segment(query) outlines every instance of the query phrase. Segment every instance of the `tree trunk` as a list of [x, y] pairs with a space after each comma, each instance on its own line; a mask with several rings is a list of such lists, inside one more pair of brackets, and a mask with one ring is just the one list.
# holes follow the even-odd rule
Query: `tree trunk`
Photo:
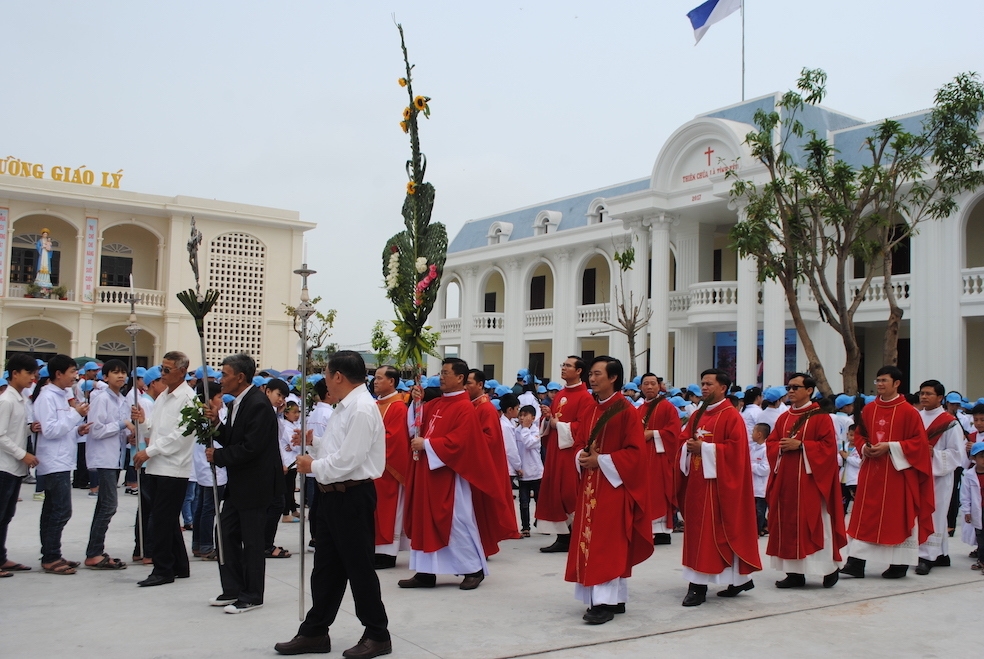
[[628, 340], [628, 344], [630, 367], [630, 372], [629, 381], [633, 380], [637, 376], [636, 353], [636, 336], [637, 330], [633, 323], [633, 327], [626, 327], [626, 335]]
[[884, 265], [883, 279], [886, 299], [888, 300], [890, 311], [885, 331], [883, 350], [883, 365], [898, 366], [898, 341], [903, 314], [903, 310], [899, 307], [892, 282], [892, 272], [893, 258], [890, 250], [886, 250], [883, 261]]
[[833, 393], [825, 373], [825, 370], [816, 352], [815, 346], [806, 328], [799, 305], [797, 288], [795, 282], [782, 281], [787, 300], [794, 325], [807, 357], [808, 363], [807, 367], [809, 372], [817, 382], [817, 386], [823, 395], [829, 395]]

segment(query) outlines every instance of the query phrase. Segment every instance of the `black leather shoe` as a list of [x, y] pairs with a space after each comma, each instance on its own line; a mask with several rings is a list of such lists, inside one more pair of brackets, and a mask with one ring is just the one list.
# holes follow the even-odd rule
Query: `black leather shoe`
[[436, 574], [417, 573], [409, 579], [401, 580], [397, 583], [400, 588], [433, 588], [436, 584]]
[[685, 607], [691, 607], [698, 606], [706, 601], [707, 585], [699, 585], [691, 583], [689, 586], [688, 592], [681, 604]]
[[671, 545], [671, 535], [668, 533], [661, 533], [657, 534], [654, 534], [653, 540], [654, 546], [667, 545]]
[[936, 560], [932, 562], [934, 567], [947, 567], [951, 566], [951, 561], [949, 555], [941, 555]]
[[882, 573], [882, 577], [888, 579], [893, 579], [902, 578], [907, 575], [908, 565], [890, 565], [888, 569]]
[[396, 557], [384, 554], [375, 554], [374, 559], [374, 568], [378, 570], [381, 569], [386, 569], [395, 567], [396, 563]]
[[856, 578], [861, 579], [865, 578], [865, 571], [866, 561], [862, 559], [858, 559], [853, 557], [848, 557], [846, 564], [838, 571], [842, 574]]
[[754, 588], [754, 582], [750, 579], [749, 581], [738, 586], [733, 585], [729, 585], [727, 589], [717, 592], [717, 596], [729, 598], [735, 597], [742, 592], [750, 590]]
[[934, 563], [930, 561], [920, 558], [914, 572], [918, 575], [928, 575], [934, 565]]
[[597, 605], [588, 609], [586, 613], [583, 615], [582, 619], [589, 624], [596, 625], [603, 624], [614, 619], [615, 613], [613, 609], [606, 605]]
[[390, 640], [382, 641], [377, 641], [367, 638], [363, 638], [357, 645], [344, 651], [341, 656], [351, 659], [370, 659], [374, 657], [392, 653], [392, 645]]
[[141, 587], [146, 587], [157, 586], [174, 582], [174, 577], [166, 577], [152, 574], [147, 578], [137, 583], [137, 585]]
[[569, 551], [570, 534], [565, 534], [561, 535], [558, 535], [554, 543], [546, 547], [539, 548], [541, 553], [565, 553]]
[[805, 587], [806, 584], [805, 575], [797, 573], [788, 573], [786, 578], [775, 582], [776, 587], [781, 589], [798, 588]]
[[484, 574], [481, 570], [474, 573], [466, 575], [458, 587], [462, 590], [473, 590], [477, 588], [484, 579]]
[[839, 572], [840, 571], [836, 570], [829, 574], [824, 576], [823, 581], [823, 588], [832, 588], [839, 580]]
[[285, 655], [293, 655], [311, 653], [328, 653], [331, 649], [330, 637], [327, 635], [319, 637], [309, 637], [300, 635], [296, 635], [291, 641], [275, 644], [274, 648], [276, 652]]

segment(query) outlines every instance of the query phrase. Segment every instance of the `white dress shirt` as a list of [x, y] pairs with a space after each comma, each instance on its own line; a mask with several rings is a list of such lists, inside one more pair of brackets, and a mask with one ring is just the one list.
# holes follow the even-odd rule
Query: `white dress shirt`
[[193, 433], [185, 435], [180, 423], [182, 409], [191, 405], [196, 393], [185, 381], [173, 390], [161, 393], [155, 401], [149, 429], [147, 454], [150, 458], [146, 463], [146, 474], [179, 478], [190, 478], [192, 470], [192, 448], [196, 438]]
[[312, 472], [319, 483], [328, 484], [352, 480], [376, 479], [382, 475], [385, 467], [385, 429], [375, 401], [364, 386], [358, 386], [340, 401], [328, 420], [324, 434], [312, 449]]
[[35, 420], [41, 424], [41, 430], [38, 435], [36, 453], [39, 463], [37, 470], [38, 475], [71, 471], [76, 468], [78, 426], [83, 423], [83, 419], [68, 403], [68, 396], [64, 390], [50, 383], [43, 387], [34, 404]]
[[0, 395], [0, 471], [19, 477], [27, 476], [28, 468], [22, 461], [26, 454], [27, 437], [28, 435], [26, 398], [12, 386], [8, 386], [6, 390]]
[[86, 454], [86, 464], [89, 469], [120, 469], [121, 451], [129, 435], [126, 429], [126, 422], [130, 416], [130, 405], [122, 395], [108, 388], [91, 403], [87, 418], [92, 424], [87, 441]]

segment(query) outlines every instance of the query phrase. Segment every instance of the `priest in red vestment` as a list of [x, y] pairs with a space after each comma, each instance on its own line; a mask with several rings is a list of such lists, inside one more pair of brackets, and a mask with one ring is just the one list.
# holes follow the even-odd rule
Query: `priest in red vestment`
[[681, 478], [678, 501], [685, 522], [683, 546], [683, 576], [690, 582], [683, 606], [697, 606], [705, 602], [708, 584], [727, 584], [727, 589], [717, 592], [720, 597], [732, 597], [755, 587], [750, 574], [762, 569], [758, 545], [758, 536], [747, 431], [743, 418], [725, 396], [731, 383], [730, 378], [723, 370], [707, 369], [701, 375], [702, 405], [690, 418], [682, 436], [687, 439], [680, 458]]
[[481, 369], [471, 369], [466, 378], [465, 389], [477, 413], [483, 436], [488, 445], [500, 485], [501, 506], [481, 510], [491, 512], [500, 512], [507, 515], [505, 519], [497, 520], [489, 520], [489, 525], [497, 525], [506, 528], [513, 528], [513, 534], [506, 537], [513, 539], [520, 539], [513, 502], [512, 486], [499, 413], [484, 392], [486, 377]]
[[375, 568], [382, 569], [394, 567], [399, 550], [408, 548], [407, 538], [403, 534], [403, 512], [405, 505], [405, 485], [410, 463], [410, 449], [407, 422], [407, 408], [396, 387], [399, 382], [399, 372], [395, 367], [386, 365], [376, 369], [373, 385], [377, 406], [384, 423], [386, 438], [386, 464], [382, 476], [374, 481], [377, 499], [375, 513]]
[[576, 467], [576, 458], [584, 443], [578, 431], [580, 413], [596, 403], [585, 385], [588, 369], [584, 361], [578, 356], [568, 356], [561, 365], [561, 377], [565, 383], [565, 388], [557, 393], [550, 406], [541, 405], [542, 436], [546, 447], [544, 470], [535, 512], [536, 525], [538, 533], [555, 533], [557, 537], [554, 543], [539, 550], [544, 553], [568, 552], [570, 538], [570, 528], [578, 495], [578, 475]]
[[671, 545], [672, 513], [677, 506], [676, 493], [681, 427], [680, 417], [676, 407], [662, 395], [659, 380], [655, 374], [645, 373], [641, 380], [641, 388], [645, 401], [638, 409], [642, 422], [646, 447], [650, 460], [650, 494], [647, 507], [652, 520], [653, 545]]
[[877, 371], [875, 383], [878, 396], [874, 402], [864, 407], [861, 413], [861, 423], [855, 432], [855, 444], [862, 457], [857, 490], [848, 528], [849, 544], [849, 558], [841, 573], [857, 578], [864, 578], [866, 560], [889, 564], [889, 568], [881, 574], [885, 578], [905, 578], [909, 565], [918, 565], [918, 547], [934, 532], [933, 515], [935, 504], [928, 437], [919, 413], [898, 391], [902, 378], [902, 372], [895, 366], [884, 366]]
[[[487, 442], [483, 441], [478, 416], [464, 388], [469, 366], [462, 360], [450, 358], [443, 360], [440, 378], [442, 396], [424, 404], [420, 437], [411, 439], [411, 449], [416, 453], [409, 472], [404, 528], [411, 541], [410, 567], [417, 571], [415, 575], [398, 583], [401, 588], [434, 587], [437, 574], [465, 575], [459, 588], [466, 591], [477, 588], [487, 573], [487, 558], [498, 551], [497, 542], [516, 535], [515, 517], [510, 527], [502, 527], [501, 520], [508, 518], [501, 497], [501, 483]], [[418, 398], [423, 393], [415, 386], [413, 395]]]
[[580, 481], [565, 579], [575, 583], [575, 596], [590, 607], [582, 618], [590, 624], [602, 624], [613, 619], [615, 614], [624, 612], [628, 593], [627, 580], [634, 566], [649, 557], [653, 551], [651, 540], [651, 518], [645, 508], [649, 493], [649, 459], [635, 407], [621, 394], [623, 369], [618, 359], [606, 356], [594, 358], [589, 371], [590, 384], [599, 402], [582, 410], [580, 431], [584, 436], [584, 449], [578, 453], [577, 460]]
[[823, 575], [823, 586], [828, 589], [837, 583], [842, 560], [840, 551], [847, 545], [840, 483], [836, 434], [830, 415], [822, 412], [818, 404], [810, 400], [816, 390], [816, 382], [809, 374], [795, 373], [789, 379], [787, 385], [791, 407], [779, 417], [767, 441], [768, 464], [773, 466], [767, 488], [769, 541], [766, 552], [771, 558], [771, 567], [787, 574], [786, 578], [775, 583], [778, 588], [805, 587], [806, 574]]

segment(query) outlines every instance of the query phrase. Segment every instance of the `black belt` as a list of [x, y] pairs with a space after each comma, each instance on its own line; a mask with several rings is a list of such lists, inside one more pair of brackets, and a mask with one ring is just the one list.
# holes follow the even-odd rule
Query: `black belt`
[[362, 479], [360, 480], [350, 480], [324, 485], [326, 484], [317, 483], [317, 488], [323, 493], [339, 492], [343, 493], [348, 489], [360, 485], [372, 482], [372, 479]]

